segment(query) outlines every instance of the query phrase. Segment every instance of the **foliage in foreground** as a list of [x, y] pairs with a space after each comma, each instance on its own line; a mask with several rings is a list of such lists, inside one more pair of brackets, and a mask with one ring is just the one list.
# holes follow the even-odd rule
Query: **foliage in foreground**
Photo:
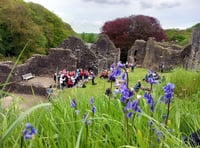
[[[27, 147], [143, 147], [190, 147], [183, 142], [183, 137], [186, 136], [199, 129], [200, 116], [200, 111], [199, 106], [200, 102], [199, 97], [199, 90], [191, 92], [185, 92], [185, 98], [178, 97], [179, 85], [181, 85], [184, 89], [190, 82], [188, 79], [193, 75], [196, 79], [200, 76], [195, 73], [186, 71], [182, 69], [177, 69], [170, 74], [166, 74], [167, 81], [165, 82], [153, 85], [152, 97], [154, 98], [155, 102], [154, 112], [151, 112], [148, 104], [144, 98], [140, 98], [139, 106], [143, 112], [134, 112], [132, 118], [127, 118], [123, 110], [123, 106], [118, 95], [116, 99], [110, 98], [103, 93], [110, 84], [106, 81], [97, 79], [97, 85], [93, 86], [89, 83], [85, 89], [81, 88], [68, 89], [62, 92], [54, 99], [49, 103], [43, 103], [33, 107], [23, 113], [18, 109], [16, 104], [7, 109], [1, 108], [0, 120], [1, 126], [0, 130], [1, 136], [0, 143], [2, 147], [19, 147], [21, 143]], [[167, 111], [167, 105], [161, 101], [161, 96], [164, 96], [163, 86], [165, 86], [168, 81], [175, 84], [175, 94], [170, 107], [170, 113], [167, 124], [165, 124], [165, 119]], [[28, 140], [24, 139], [24, 141], [21, 140], [26, 123], [30, 123], [37, 131], [34, 137]], [[140, 78], [141, 80], [147, 70], [136, 69], [135, 73], [129, 73], [130, 88]], [[140, 91], [133, 96], [135, 100], [137, 95], [143, 95], [144, 91]], [[176, 75], [184, 75], [182, 79]], [[200, 88], [200, 84], [195, 84], [196, 87]], [[147, 83], [143, 82], [141, 83], [144, 85]]]

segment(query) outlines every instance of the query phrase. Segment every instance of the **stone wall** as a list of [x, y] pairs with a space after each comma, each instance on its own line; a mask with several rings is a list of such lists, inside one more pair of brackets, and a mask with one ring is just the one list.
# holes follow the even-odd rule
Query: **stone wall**
[[45, 56], [39, 55], [35, 55], [32, 57], [25, 63], [21, 65], [17, 66], [14, 72], [15, 79], [19, 80], [19, 81], [21, 80], [21, 76], [30, 72], [35, 75], [38, 76], [46, 75], [51, 76], [57, 71], [66, 68], [70, 70], [74, 70], [76, 67], [76, 61], [77, 61], [76, 57], [72, 54], [71, 50], [67, 49], [55, 48], [51, 48], [49, 54]]
[[80, 39], [75, 37], [69, 37], [68, 39], [64, 40], [60, 46], [58, 47], [65, 49], [71, 49], [75, 57], [77, 57], [77, 68], [90, 69], [94, 69], [92, 70], [96, 73], [98, 73], [98, 60], [94, 52], [90, 50], [88, 46]]
[[187, 61], [185, 65], [187, 69], [196, 70], [198, 70], [199, 72], [200, 68], [200, 29], [194, 29], [192, 34], [191, 45], [191, 50], [189, 54], [188, 55], [188, 59], [186, 56]]
[[77, 59], [77, 68], [90, 69], [92, 69], [96, 74], [100, 72], [101, 70], [109, 68], [112, 63], [115, 62], [119, 61], [120, 55], [120, 50], [117, 48], [115, 46], [109, 38], [105, 35], [100, 35], [99, 38], [96, 43], [92, 44], [89, 44], [89, 45], [85, 43], [80, 39], [75, 37], [70, 37], [66, 40], [64, 40], [60, 47], [61, 48], [67, 49], [67, 48], [72, 50], [72, 52]]
[[169, 70], [176, 67], [181, 67], [184, 65], [183, 60], [183, 58], [187, 56], [188, 48], [190, 47], [188, 47], [184, 49], [180, 46], [177, 45], [173, 43], [161, 42], [156, 42], [153, 38], [149, 38], [149, 40], [147, 41], [140, 40], [136, 40], [133, 46], [129, 51], [128, 53], [128, 57], [127, 57], [129, 61], [130, 62], [134, 61], [136, 64], [142, 66], [140, 67], [148, 68], [152, 68], [156, 70], [160, 69], [159, 68], [159, 64], [163, 63], [165, 65], [165, 69], [168, 70]]
[[136, 40], [134, 44], [128, 52], [128, 56], [127, 58], [129, 63], [134, 63], [138, 65], [142, 65], [143, 63], [143, 62], [146, 52], [145, 47], [146, 49], [146, 41], [142, 40]]
[[94, 52], [97, 57], [98, 61], [98, 72], [100, 72], [104, 69], [109, 69], [111, 64], [113, 63], [117, 63], [120, 59], [120, 49], [115, 47], [115, 46], [112, 41], [111, 41], [107, 35], [101, 34], [99, 37], [99, 38], [96, 43], [95, 43], [91, 46], [91, 50]]
[[[11, 74], [11, 79], [12, 79], [12, 74], [11, 73], [13, 65], [14, 67], [14, 63], [10, 61], [6, 61], [8, 62], [0, 62], [0, 88], [4, 87], [2, 86], [6, 81], [7, 77], [8, 79], [9, 74]], [[9, 80], [8, 82], [10, 82]]]
[[[51, 48], [49, 54], [45, 56], [39, 55], [35, 55], [29, 59], [26, 63], [19, 65], [16, 66], [11, 74], [10, 81], [8, 81], [13, 83], [20, 82], [22, 79], [22, 75], [29, 73], [35, 74], [37, 76], [47, 75], [51, 77], [53, 76], [53, 72], [54, 73], [58, 70], [66, 68], [70, 70], [74, 70], [75, 69], [77, 64], [76, 65], [77, 60], [75, 56], [72, 53], [70, 49]], [[0, 65], [0, 70], [1, 74], [0, 75], [0, 79], [1, 83], [4, 83], [10, 73], [12, 68], [13, 68], [14, 64], [13, 62], [1, 62]]]
[[165, 69], [168, 70], [169, 70], [176, 67], [180, 66], [182, 63], [181, 56], [180, 56], [182, 51], [180, 47], [180, 49], [174, 49], [173, 46], [169, 45], [167, 47], [165, 43], [161, 43], [157, 42], [154, 40], [150, 38], [147, 42], [146, 47], [146, 52], [142, 66], [146, 68], [152, 68], [158, 70], [159, 66], [159, 64], [163, 63], [165, 65]]

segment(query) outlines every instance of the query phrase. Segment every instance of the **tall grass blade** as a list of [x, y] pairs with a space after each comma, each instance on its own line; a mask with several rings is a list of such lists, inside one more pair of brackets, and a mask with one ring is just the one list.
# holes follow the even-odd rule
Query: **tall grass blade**
[[19, 116], [7, 130], [6, 132], [5, 130], [5, 132], [2, 136], [0, 140], [0, 146], [6, 138], [11, 134], [12, 130], [13, 130], [22, 122], [24, 118], [30, 114], [32, 112], [37, 109], [43, 107], [52, 105], [49, 103], [42, 103], [44, 104], [39, 104], [31, 108]]
[[5, 83], [2, 88], [2, 92], [4, 90], [11, 77], [12, 74], [17, 65], [17, 64], [19, 61], [23, 53], [28, 45], [30, 41], [28, 41], [25, 45], [24, 47], [17, 58], [17, 59], [12, 68], [5, 82]]

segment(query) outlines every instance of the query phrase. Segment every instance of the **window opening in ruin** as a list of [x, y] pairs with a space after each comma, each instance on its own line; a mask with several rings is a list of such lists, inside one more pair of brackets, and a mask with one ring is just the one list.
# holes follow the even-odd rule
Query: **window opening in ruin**
[[134, 56], [136, 56], [138, 51], [136, 50], [135, 49]]

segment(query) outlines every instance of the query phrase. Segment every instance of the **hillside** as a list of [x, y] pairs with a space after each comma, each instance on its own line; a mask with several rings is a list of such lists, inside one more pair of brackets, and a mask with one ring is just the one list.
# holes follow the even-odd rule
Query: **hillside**
[[191, 27], [186, 29], [167, 29], [166, 28], [165, 33], [167, 37], [168, 41], [176, 41], [178, 44], [183, 46], [189, 43], [191, 38], [192, 32], [192, 31], [194, 28], [198, 28], [200, 27], [200, 23], [198, 23]]
[[64, 22], [57, 16], [42, 6], [38, 4], [32, 3], [27, 3], [22, 0], [1, 0], [0, 3], [0, 57], [14, 57], [18, 56], [21, 51], [28, 42], [28, 45], [25, 51], [24, 51], [22, 59], [25, 60], [29, 57], [34, 53], [46, 54], [48, 48], [56, 47], [65, 39], [70, 36], [77, 36], [77, 33], [74, 32], [72, 28], [69, 24]]

